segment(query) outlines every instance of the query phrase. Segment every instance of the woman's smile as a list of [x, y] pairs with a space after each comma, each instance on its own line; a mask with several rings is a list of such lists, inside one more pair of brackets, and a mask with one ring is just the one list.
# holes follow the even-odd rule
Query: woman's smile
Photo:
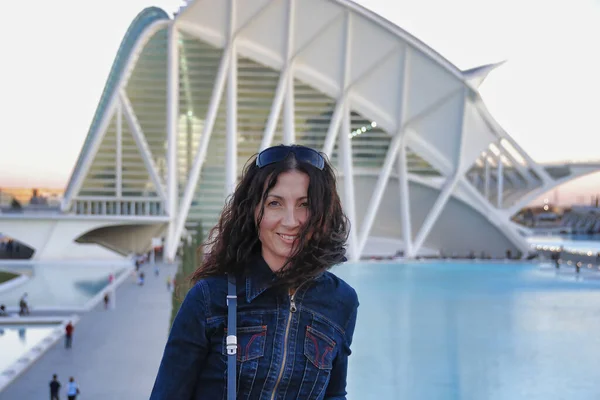
[[297, 237], [297, 235], [286, 235], [281, 233], [277, 233], [277, 235], [281, 238], [283, 242], [291, 245], [293, 244]]

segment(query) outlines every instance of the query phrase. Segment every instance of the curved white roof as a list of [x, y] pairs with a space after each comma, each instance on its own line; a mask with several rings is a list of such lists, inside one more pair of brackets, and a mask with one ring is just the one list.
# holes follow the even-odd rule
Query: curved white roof
[[[234, 27], [237, 52], [277, 70], [282, 70], [289, 60], [293, 60], [294, 75], [336, 99], [347, 89], [351, 89], [352, 108], [375, 120], [390, 133], [400, 129], [399, 114], [405, 125], [419, 117], [423, 112], [451, 94], [461, 91], [465, 84], [462, 72], [423, 43], [383, 18], [350, 1], [344, 0], [254, 0], [235, 2]], [[179, 26], [217, 47], [224, 47], [229, 37], [229, 2], [220, 0], [204, 0], [191, 3], [176, 17]]]

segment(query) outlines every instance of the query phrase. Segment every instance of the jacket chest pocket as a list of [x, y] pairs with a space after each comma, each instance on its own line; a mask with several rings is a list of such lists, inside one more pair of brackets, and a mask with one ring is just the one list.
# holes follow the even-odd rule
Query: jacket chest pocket
[[[237, 398], [249, 398], [253, 388], [259, 368], [260, 361], [263, 359], [267, 333], [267, 325], [255, 325], [247, 326], [243, 322], [237, 328], [237, 376], [236, 380], [237, 384]], [[222, 345], [222, 353], [227, 361], [226, 341], [227, 327], [225, 329]], [[224, 372], [226, 386], [227, 373], [226, 369]]]
[[310, 400], [318, 400], [324, 397], [335, 357], [337, 353], [337, 344], [334, 338], [337, 338], [332, 327], [327, 323], [318, 319], [314, 319], [311, 325], [306, 326], [304, 341], [304, 353], [305, 363], [303, 379], [301, 383], [299, 394], [299, 398]]
[[332, 369], [334, 350], [336, 346], [335, 342], [325, 334], [310, 326], [306, 326], [306, 333], [304, 345], [304, 353], [306, 357], [316, 368], [321, 369], [328, 370]]
[[[263, 356], [264, 356], [264, 352], [267, 330], [267, 325], [258, 325], [256, 326], [245, 326], [237, 328], [237, 361], [242, 363], [248, 361], [254, 360]], [[227, 328], [225, 328], [225, 333], [222, 344], [222, 354], [227, 356], [226, 345]]]

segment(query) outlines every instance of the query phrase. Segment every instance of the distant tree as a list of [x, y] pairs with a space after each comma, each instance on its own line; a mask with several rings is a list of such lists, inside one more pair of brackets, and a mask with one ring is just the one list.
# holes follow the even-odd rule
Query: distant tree
[[11, 208], [14, 209], [22, 209], [22, 207], [19, 201], [14, 198], [13, 198], [11, 202]]
[[192, 274], [203, 261], [203, 248], [202, 244], [204, 240], [204, 235], [201, 220], [197, 225], [195, 234], [193, 236], [191, 241], [184, 241], [182, 258], [176, 274], [176, 284], [173, 289], [172, 304], [171, 326], [176, 315], [180, 308], [182, 302], [192, 285], [190, 278]]

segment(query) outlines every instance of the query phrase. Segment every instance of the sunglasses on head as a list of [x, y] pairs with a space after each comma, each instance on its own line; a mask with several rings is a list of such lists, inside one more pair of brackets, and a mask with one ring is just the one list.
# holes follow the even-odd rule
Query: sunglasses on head
[[289, 146], [283, 145], [278, 146], [271, 147], [261, 151], [256, 159], [256, 165], [261, 168], [267, 165], [282, 161], [288, 157], [290, 153], [293, 153], [297, 161], [308, 163], [322, 171], [325, 165], [325, 161], [322, 155], [314, 149], [298, 145], [293, 145]]

